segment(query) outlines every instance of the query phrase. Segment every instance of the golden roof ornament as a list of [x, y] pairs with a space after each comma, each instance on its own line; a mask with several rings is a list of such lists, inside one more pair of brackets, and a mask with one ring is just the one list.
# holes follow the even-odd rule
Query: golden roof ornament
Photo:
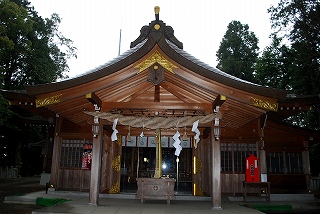
[[159, 17], [160, 7], [159, 6], [155, 6], [154, 9], [156, 21], [159, 21]]

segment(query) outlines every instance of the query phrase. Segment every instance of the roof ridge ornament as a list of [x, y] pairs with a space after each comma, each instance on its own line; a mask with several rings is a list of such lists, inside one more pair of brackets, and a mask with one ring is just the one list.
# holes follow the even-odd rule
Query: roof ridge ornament
[[155, 16], [156, 21], [159, 21], [159, 19], [160, 7], [159, 6], [155, 6], [154, 8]]
[[156, 42], [158, 42], [163, 36], [179, 48], [183, 50], [183, 43], [178, 40], [174, 35], [174, 31], [172, 27], [170, 26], [166, 26], [166, 24], [161, 20], [159, 20], [159, 15], [160, 9], [159, 5], [154, 7], [155, 15], [155, 20], [151, 22], [148, 26], [146, 25], [141, 28], [139, 37], [134, 41], [130, 43], [130, 48], [134, 47], [145, 40], [150, 38]]

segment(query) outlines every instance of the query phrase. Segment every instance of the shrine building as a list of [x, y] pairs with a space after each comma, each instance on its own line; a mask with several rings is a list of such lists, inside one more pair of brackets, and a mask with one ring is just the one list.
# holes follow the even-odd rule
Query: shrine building
[[151, 179], [174, 179], [174, 190], [176, 195], [180, 193], [198, 196], [211, 196], [212, 208], [221, 208], [221, 195], [225, 193], [231, 195], [242, 194], [246, 168], [246, 158], [252, 155], [258, 158], [258, 180], [271, 183], [271, 192], [277, 193], [288, 192], [295, 190], [308, 191], [310, 178], [310, 164], [308, 147], [320, 137], [318, 133], [286, 124], [284, 120], [303, 111], [309, 111], [311, 106], [319, 102], [319, 97], [300, 97], [291, 95], [286, 91], [258, 85], [232, 76], [218, 69], [209, 66], [183, 50], [183, 43], [175, 37], [173, 28], [159, 19], [158, 7], [154, 20], [141, 28], [139, 37], [132, 42], [129, 50], [103, 65], [79, 76], [62, 81], [40, 85], [28, 85], [25, 92], [1, 91], [12, 105], [18, 105], [44, 118], [53, 124], [47, 139], [44, 162], [44, 171], [51, 174], [50, 182], [56, 190], [89, 191], [89, 203], [99, 205], [99, 194], [135, 193], [138, 189], [137, 182], [140, 178]]

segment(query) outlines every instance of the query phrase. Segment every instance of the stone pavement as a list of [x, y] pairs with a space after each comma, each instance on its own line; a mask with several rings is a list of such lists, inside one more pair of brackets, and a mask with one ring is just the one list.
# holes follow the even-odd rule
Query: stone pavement
[[[35, 203], [36, 198], [40, 197], [47, 198], [63, 198], [68, 199], [71, 201], [49, 207], [46, 207], [33, 211], [32, 214], [47, 214], [51, 213], [62, 214], [70, 213], [87, 214], [98, 214], [100, 213], [115, 214], [191, 214], [195, 213], [200, 214], [216, 213], [227, 214], [232, 214], [241, 213], [252, 214], [263, 213], [257, 210], [243, 206], [242, 197], [222, 197], [222, 210], [212, 209], [211, 197], [177, 196], [176, 200], [171, 200], [171, 205], [167, 205], [165, 200], [146, 200], [145, 204], [140, 204], [140, 200], [135, 198], [135, 194], [101, 194], [99, 198], [99, 206], [90, 205], [88, 193], [82, 192], [54, 191], [50, 191], [46, 195], [44, 190], [40, 192], [35, 192], [20, 196], [7, 196], [5, 199], [5, 203]], [[320, 207], [319, 202], [315, 200], [312, 194], [306, 194], [288, 195], [281, 194], [277, 195], [271, 195], [271, 204], [287, 204], [292, 205], [294, 209], [301, 212], [292, 212], [295, 213], [320, 213]], [[268, 203], [260, 198], [248, 198], [248, 203]]]

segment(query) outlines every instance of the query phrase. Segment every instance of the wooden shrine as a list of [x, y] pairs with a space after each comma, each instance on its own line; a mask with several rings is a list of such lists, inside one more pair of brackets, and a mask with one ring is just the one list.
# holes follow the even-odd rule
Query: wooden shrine
[[[183, 44], [175, 37], [173, 28], [162, 21], [156, 11], [155, 20], [142, 27], [138, 38], [132, 42], [128, 51], [103, 65], [79, 76], [64, 81], [39, 85], [28, 85], [23, 93], [15, 91], [0, 91], [12, 104], [24, 108], [52, 122], [53, 128], [49, 130], [45, 157], [46, 171], [51, 173], [50, 183], [58, 190], [89, 191], [89, 202], [94, 205], [99, 205], [99, 194], [113, 194], [132, 190], [137, 191], [137, 183], [145, 178], [157, 178], [165, 176], [176, 180], [176, 193], [183, 188], [190, 188], [190, 194], [194, 195], [211, 196], [213, 209], [221, 209], [221, 193], [234, 194], [242, 193], [242, 183], [245, 179], [245, 158], [251, 153], [260, 159], [260, 173], [266, 174], [272, 191], [299, 189], [307, 190], [310, 177], [310, 168], [308, 148], [313, 142], [320, 139], [319, 133], [285, 124], [283, 120], [302, 111], [307, 111], [315, 104], [319, 104], [319, 97], [292, 97], [285, 91], [257, 85], [232, 76], [207, 65], [183, 50]], [[181, 135], [179, 145], [172, 138], [178, 131]], [[175, 147], [182, 149], [179, 158], [175, 155]], [[287, 159], [291, 165], [279, 163], [278, 159]], [[142, 199], [147, 198], [143, 191], [139, 191]], [[170, 186], [170, 200], [172, 195], [172, 186]], [[294, 178], [295, 183], [287, 182]]]

